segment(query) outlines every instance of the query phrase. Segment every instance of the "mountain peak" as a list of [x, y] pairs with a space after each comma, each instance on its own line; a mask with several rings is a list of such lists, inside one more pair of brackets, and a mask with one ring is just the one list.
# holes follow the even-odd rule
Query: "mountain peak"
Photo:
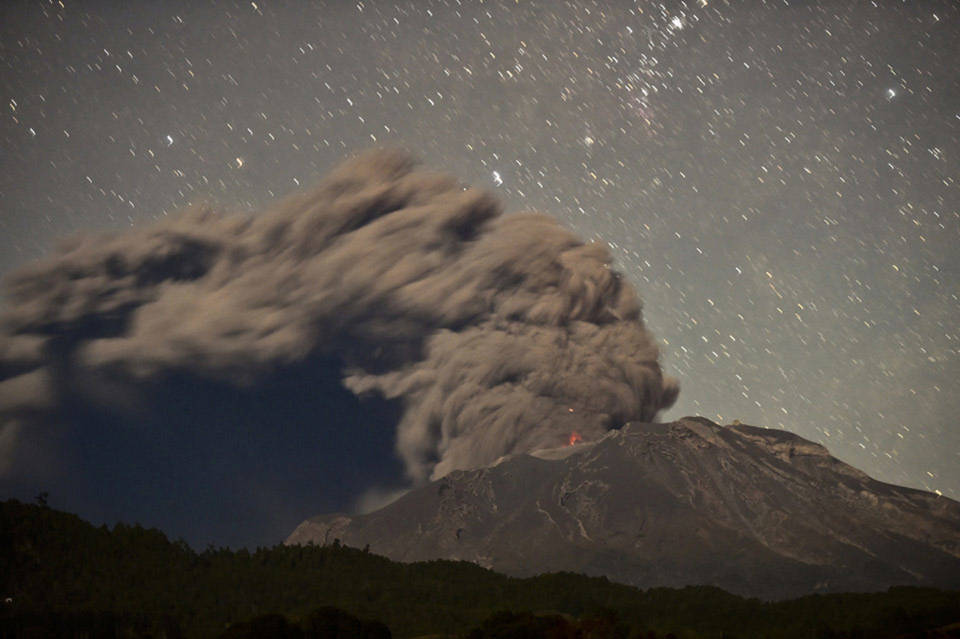
[[321, 516], [304, 521], [286, 543], [331, 543], [335, 539], [404, 561], [444, 558], [465, 560], [517, 576], [564, 570], [605, 576], [637, 587], [715, 585], [738, 594], [778, 599], [815, 592], [879, 590], [902, 584], [960, 587], [960, 504], [942, 496], [879, 482], [831, 456], [825, 447], [788, 432], [739, 424], [722, 426], [701, 417], [685, 417], [672, 423], [629, 423], [595, 441], [505, 457], [492, 467], [456, 472], [415, 489], [387, 507], [362, 516]]

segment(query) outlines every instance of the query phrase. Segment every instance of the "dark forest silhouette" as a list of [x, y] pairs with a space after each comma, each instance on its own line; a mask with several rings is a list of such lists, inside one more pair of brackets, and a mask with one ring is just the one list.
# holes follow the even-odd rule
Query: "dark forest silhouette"
[[580, 637], [584, 638], [675, 637], [947, 637], [949, 630], [933, 631], [960, 620], [960, 592], [908, 587], [869, 594], [815, 595], [789, 601], [767, 602], [739, 597], [711, 587], [637, 589], [606, 580], [567, 573], [548, 574], [526, 579], [509, 578], [466, 562], [438, 561], [403, 564], [337, 543], [327, 546], [280, 546], [237, 551], [211, 547], [199, 554], [183, 542], [172, 542], [158, 530], [123, 524], [97, 527], [41, 504], [30, 505], [13, 500], [0, 504], [0, 585], [4, 602], [0, 616], [0, 636], [151, 637], [366, 637], [411, 637], [433, 634], [488, 639], [504, 637]]

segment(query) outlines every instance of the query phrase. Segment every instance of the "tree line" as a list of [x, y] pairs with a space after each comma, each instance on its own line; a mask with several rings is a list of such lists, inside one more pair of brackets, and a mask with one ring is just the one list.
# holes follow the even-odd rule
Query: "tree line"
[[960, 592], [911, 587], [894, 588], [880, 593], [813, 595], [789, 601], [769, 602], [739, 597], [710, 586], [642, 589], [566, 572], [522, 579], [508, 577], [467, 562], [437, 561], [402, 564], [359, 549], [342, 546], [282, 546], [235, 550], [211, 547], [198, 553], [182, 541], [170, 541], [161, 531], [125, 524], [98, 527], [45, 505], [8, 500], [0, 504], [0, 636], [143, 637], [284, 637], [310, 639], [314, 637], [403, 638], [431, 635], [477, 639], [539, 637], [608, 639], [773, 637], [796, 638], [868, 638], [930, 636], [960, 619]]

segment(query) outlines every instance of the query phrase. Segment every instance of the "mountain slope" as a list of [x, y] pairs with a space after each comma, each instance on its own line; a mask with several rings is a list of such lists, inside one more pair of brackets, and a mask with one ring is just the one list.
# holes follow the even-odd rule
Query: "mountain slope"
[[595, 442], [505, 458], [491, 468], [455, 472], [415, 490], [376, 512], [360, 516], [328, 515], [305, 520], [288, 539], [287, 544], [344, 542], [405, 562], [439, 558], [468, 560], [498, 571], [521, 576], [563, 570], [599, 575], [640, 587], [708, 584], [751, 597], [782, 598], [815, 592], [879, 590], [898, 583], [960, 588], [960, 504], [948, 498], [879, 482], [832, 457], [825, 448], [790, 433], [742, 425], [719, 426], [703, 418], [686, 418], [670, 424], [631, 423]]

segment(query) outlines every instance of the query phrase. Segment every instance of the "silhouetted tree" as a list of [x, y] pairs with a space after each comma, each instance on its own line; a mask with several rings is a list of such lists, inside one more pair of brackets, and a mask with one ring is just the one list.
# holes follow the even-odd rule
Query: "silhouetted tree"
[[300, 628], [288, 621], [284, 616], [277, 614], [270, 614], [257, 617], [248, 621], [233, 624], [225, 632], [220, 635], [221, 639], [303, 639], [303, 633]]

